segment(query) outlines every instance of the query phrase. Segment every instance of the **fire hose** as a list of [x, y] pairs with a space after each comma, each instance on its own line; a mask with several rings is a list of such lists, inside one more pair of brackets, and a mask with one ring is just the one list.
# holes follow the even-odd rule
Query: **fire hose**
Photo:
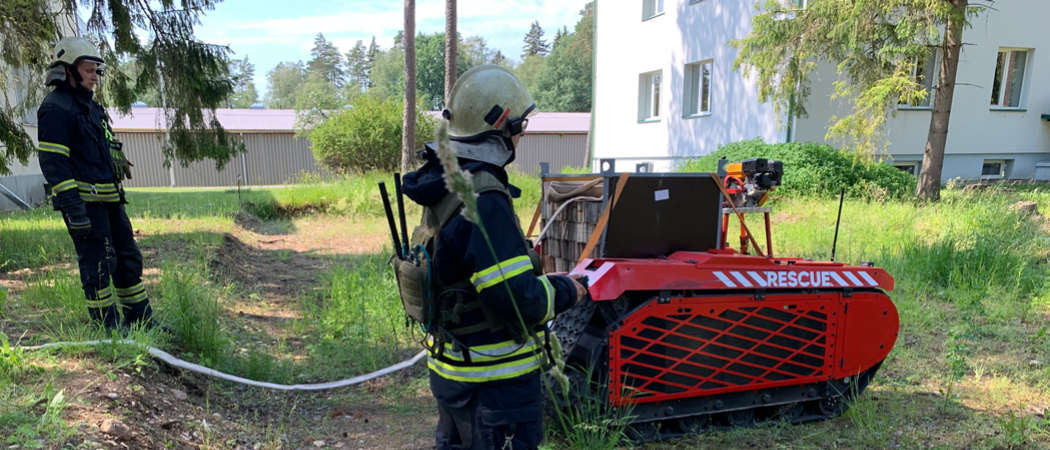
[[256, 381], [232, 375], [182, 360], [162, 350], [130, 340], [90, 340], [92, 341], [51, 343], [35, 346], [20, 346], [14, 347], [26, 350], [41, 350], [51, 348], [100, 345], [105, 344], [118, 344], [133, 345], [146, 348], [151, 356], [171, 366], [197, 373], [203, 375], [244, 385], [283, 391], [313, 391], [334, 389], [359, 384], [412, 366], [426, 355], [426, 350], [422, 351], [409, 359], [383, 369], [349, 379], [324, 383], [287, 385]]

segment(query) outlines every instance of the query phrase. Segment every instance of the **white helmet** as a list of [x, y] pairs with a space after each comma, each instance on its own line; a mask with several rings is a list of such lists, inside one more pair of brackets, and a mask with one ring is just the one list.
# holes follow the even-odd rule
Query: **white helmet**
[[76, 78], [79, 75], [75, 68], [80, 61], [86, 60], [98, 63], [100, 65], [105, 64], [96, 46], [86, 39], [78, 36], [71, 36], [61, 40], [54, 48], [53, 61], [50, 65], [51, 70], [47, 78], [46, 84], [51, 85], [57, 81], [65, 81], [65, 68], [69, 67]]
[[523, 132], [529, 118], [537, 112], [535, 105], [524, 86], [511, 71], [502, 66], [489, 64], [472, 68], [459, 77], [450, 94], [447, 107], [442, 113], [449, 122], [449, 137], [459, 157], [503, 166], [513, 160], [513, 146], [509, 138]]

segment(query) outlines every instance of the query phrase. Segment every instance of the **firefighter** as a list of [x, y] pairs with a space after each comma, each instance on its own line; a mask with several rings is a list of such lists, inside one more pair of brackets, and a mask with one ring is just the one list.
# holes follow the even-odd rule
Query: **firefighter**
[[405, 176], [404, 194], [425, 207], [422, 234], [435, 233], [435, 228], [426, 229], [426, 215], [449, 218], [437, 228], [433, 258], [434, 274], [447, 288], [443, 291], [479, 301], [474, 306], [466, 302], [453, 313], [459, 318], [450, 342], [445, 342], [428, 357], [431, 390], [438, 402], [439, 415], [436, 436], [437, 449], [536, 449], [543, 438], [541, 368], [547, 356], [545, 350], [549, 343], [545, 324], [584, 297], [586, 290], [574, 277], [541, 274], [525, 240], [511, 202], [520, 195], [520, 190], [509, 184], [505, 166], [515, 159], [515, 148], [536, 106], [523, 86], [509, 70], [497, 65], [483, 65], [464, 72], [453, 88], [443, 117], [448, 118], [451, 143], [459, 156], [461, 168], [473, 174], [479, 215], [488, 235], [487, 241], [480, 228], [453, 210], [444, 209], [451, 198], [442, 179], [443, 170], [435, 154], [436, 143], [427, 143], [419, 153], [426, 161], [422, 168]]
[[[123, 155], [121, 143], [114, 138], [105, 109], [93, 99], [93, 93], [103, 73], [103, 60], [95, 45], [81, 37], [66, 37], [56, 45], [46, 84], [55, 87], [45, 98], [38, 110], [39, 161], [44, 177], [52, 188], [54, 208], [61, 213], [77, 252], [80, 275], [90, 319], [107, 330], [125, 331], [133, 325], [141, 323], [149, 327], [155, 326], [148, 297], [141, 279], [143, 260], [124, 207], [125, 195], [120, 181], [130, 177], [129, 164]], [[122, 308], [124, 319], [122, 323], [117, 310]]]

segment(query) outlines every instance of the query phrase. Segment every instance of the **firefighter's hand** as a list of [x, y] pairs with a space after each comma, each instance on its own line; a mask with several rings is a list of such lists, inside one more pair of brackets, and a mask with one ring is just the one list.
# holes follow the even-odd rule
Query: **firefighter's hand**
[[588, 295], [588, 291], [587, 287], [583, 285], [580, 280], [584, 275], [576, 274], [572, 274], [567, 277], [571, 279], [576, 289], [577, 295], [575, 303], [578, 303], [584, 299]]
[[91, 233], [91, 223], [87, 215], [86, 205], [78, 198], [64, 200], [60, 207], [64, 217], [70, 235], [75, 238], [87, 236]]

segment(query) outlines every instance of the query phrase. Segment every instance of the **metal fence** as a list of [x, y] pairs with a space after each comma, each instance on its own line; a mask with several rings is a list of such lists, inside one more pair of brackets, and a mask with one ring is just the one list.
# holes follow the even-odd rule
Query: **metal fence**
[[134, 165], [132, 172], [133, 178], [123, 183], [128, 187], [160, 187], [175, 186], [182, 187], [235, 186], [240, 178], [247, 185], [270, 185], [288, 183], [304, 172], [320, 173], [322, 169], [316, 164], [307, 139], [296, 138], [294, 134], [241, 134], [248, 152], [232, 160], [220, 171], [216, 170], [214, 162], [209, 160], [193, 163], [184, 168], [176, 162], [170, 170], [163, 167], [164, 158], [161, 152], [163, 133], [126, 133], [118, 132], [116, 137], [124, 143], [125, 152]]
[[[117, 138], [122, 141], [128, 158], [134, 165], [132, 172], [133, 178], [123, 183], [128, 187], [164, 187], [173, 186], [184, 187], [235, 186], [239, 178], [247, 185], [268, 185], [283, 184], [296, 180], [302, 173], [323, 173], [324, 169], [315, 162], [308, 138], [298, 138], [292, 133], [258, 134], [240, 134], [248, 152], [230, 161], [222, 171], [216, 171], [214, 162], [209, 160], [193, 163], [184, 168], [176, 162], [170, 170], [163, 167], [164, 158], [161, 152], [163, 133], [149, 133], [117, 132]], [[520, 142], [516, 160], [510, 167], [527, 173], [538, 173], [540, 162], [549, 162], [552, 171], [558, 171], [566, 166], [581, 167], [588, 165], [586, 159], [587, 134], [526, 134]]]

